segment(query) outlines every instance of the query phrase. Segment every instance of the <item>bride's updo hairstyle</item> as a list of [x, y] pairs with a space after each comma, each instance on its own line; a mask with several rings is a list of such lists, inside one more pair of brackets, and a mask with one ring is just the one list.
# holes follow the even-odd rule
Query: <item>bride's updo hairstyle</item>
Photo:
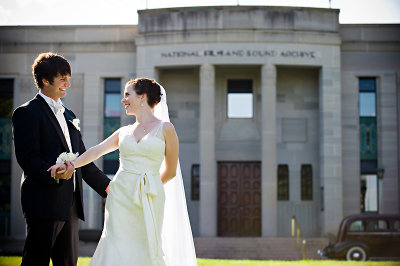
[[147, 96], [147, 101], [148, 105], [152, 108], [156, 105], [161, 101], [161, 97], [162, 95], [160, 87], [155, 80], [146, 78], [137, 78], [127, 82], [127, 86], [132, 85], [134, 85], [132, 87], [136, 93], [136, 94], [141, 95], [146, 94]]

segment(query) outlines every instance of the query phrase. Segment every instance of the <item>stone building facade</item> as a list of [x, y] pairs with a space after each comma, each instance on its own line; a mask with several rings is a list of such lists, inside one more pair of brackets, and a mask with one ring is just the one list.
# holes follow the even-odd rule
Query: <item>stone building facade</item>
[[[289, 236], [291, 219], [294, 215], [306, 236], [324, 236], [335, 233], [342, 218], [346, 215], [363, 212], [400, 213], [399, 149], [400, 99], [400, 25], [340, 25], [338, 21], [339, 10], [318, 8], [225, 6], [221, 7], [197, 7], [145, 10], [139, 11], [139, 24], [130, 26], [28, 26], [0, 27], [0, 85], [10, 87], [13, 109], [35, 95], [36, 91], [31, 74], [31, 64], [39, 52], [53, 51], [64, 55], [72, 65], [72, 86], [64, 103], [81, 118], [83, 138], [87, 147], [98, 144], [114, 127], [134, 122], [134, 117], [127, 117], [116, 101], [121, 98], [124, 83], [134, 77], [154, 77], [166, 88], [171, 117], [180, 138], [180, 157], [192, 230], [195, 236]], [[10, 202], [9, 215], [1, 216], [10, 221], [3, 233], [23, 239], [25, 231], [19, 200], [20, 169], [10, 148], [8, 159]], [[87, 221], [81, 224], [81, 228], [99, 229], [103, 226], [102, 201], [89, 187], [84, 188]], [[95, 162], [111, 176], [117, 164], [117, 154]]]

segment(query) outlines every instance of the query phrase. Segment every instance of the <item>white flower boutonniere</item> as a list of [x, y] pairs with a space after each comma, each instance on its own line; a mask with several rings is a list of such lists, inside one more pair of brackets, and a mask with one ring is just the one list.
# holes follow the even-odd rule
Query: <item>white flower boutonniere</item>
[[80, 131], [80, 126], [79, 128], [80, 120], [77, 118], [76, 118], [72, 120], [73, 125], [77, 128], [76, 129]]
[[56, 163], [62, 163], [69, 162], [73, 161], [78, 157], [79, 153], [74, 153], [76, 154], [69, 152], [70, 153], [64, 152], [62, 153], [61, 153], [58, 157], [56, 161]]

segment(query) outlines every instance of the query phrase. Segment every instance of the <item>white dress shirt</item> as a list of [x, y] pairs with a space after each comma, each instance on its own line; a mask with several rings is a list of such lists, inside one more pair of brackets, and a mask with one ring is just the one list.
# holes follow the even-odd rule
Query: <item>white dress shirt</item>
[[[70, 152], [73, 152], [71, 143], [70, 136], [68, 128], [67, 123], [63, 114], [63, 112], [57, 111], [56, 107], [55, 107], [57, 104], [62, 105], [62, 101], [59, 98], [57, 102], [51, 98], [45, 95], [40, 91], [39, 90], [39, 95], [44, 98], [53, 112], [58, 121], [64, 135], [66, 141], [69, 148]], [[75, 190], [75, 171], [73, 176], [74, 192]]]

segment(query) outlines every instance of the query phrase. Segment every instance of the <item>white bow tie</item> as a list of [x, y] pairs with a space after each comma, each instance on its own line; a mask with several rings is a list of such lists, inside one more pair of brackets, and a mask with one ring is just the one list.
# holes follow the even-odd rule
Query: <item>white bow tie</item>
[[62, 104], [58, 102], [54, 102], [50, 101], [51, 102], [48, 102], [50, 106], [53, 106], [56, 110], [56, 114], [60, 113], [64, 113], [65, 109], [63, 105]]

